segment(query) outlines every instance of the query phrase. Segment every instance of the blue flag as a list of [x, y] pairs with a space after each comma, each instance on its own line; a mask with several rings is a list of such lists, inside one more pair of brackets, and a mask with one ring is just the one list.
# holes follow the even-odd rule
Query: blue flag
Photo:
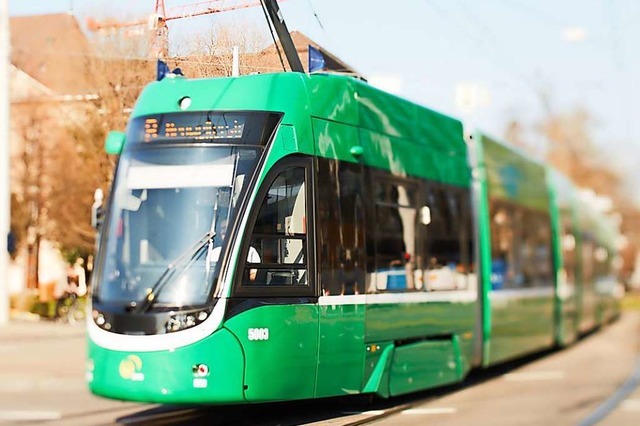
[[158, 58], [157, 63], [157, 81], [159, 81], [163, 79], [166, 75], [170, 73], [170, 71], [168, 65], [164, 62]]
[[324, 70], [326, 66], [325, 60], [321, 52], [317, 49], [310, 45], [308, 47], [309, 52], [308, 63], [309, 73]]

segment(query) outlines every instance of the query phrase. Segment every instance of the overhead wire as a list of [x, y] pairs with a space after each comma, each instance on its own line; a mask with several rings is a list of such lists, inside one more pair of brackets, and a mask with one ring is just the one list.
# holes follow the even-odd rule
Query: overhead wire
[[[325, 49], [334, 53], [340, 53], [340, 43], [336, 43], [330, 32], [326, 29], [324, 25], [311, 0], [306, 0], [310, 11], [318, 25], [321, 31], [325, 41], [321, 43]], [[350, 71], [348, 70], [333, 70], [336, 71]]]
[[[619, 74], [619, 78], [615, 78], [620, 101], [624, 104], [627, 139], [631, 141], [632, 135], [631, 115], [630, 82], [626, 61], [626, 56], [623, 43], [631, 38], [620, 35], [627, 27], [616, 11], [616, 2], [612, 0], [602, 0], [603, 23], [608, 27], [609, 34], [608, 39], [598, 40], [590, 36], [590, 48], [597, 49], [610, 56], [615, 69]], [[540, 22], [555, 29], [561, 30], [567, 28], [571, 23], [543, 11], [521, 0], [502, 0], [503, 3], [511, 8], [519, 9], [522, 13], [535, 18]], [[628, 22], [634, 22], [636, 18], [633, 14], [626, 16]], [[572, 20], [576, 18], [572, 14]]]
[[[487, 35], [491, 42], [491, 46], [500, 50], [502, 54], [497, 56], [496, 62], [500, 64], [500, 69], [510, 69], [510, 73], [525, 86], [527, 87], [537, 94], [538, 88], [531, 82], [531, 77], [524, 74], [517, 70], [514, 70], [508, 63], [514, 64], [519, 62], [517, 56], [509, 49], [505, 47], [501, 39], [495, 35], [491, 28], [482, 21], [478, 14], [472, 14], [466, 1], [467, 0], [458, 0], [458, 2], [461, 6], [461, 10], [469, 22], [476, 25], [482, 32]], [[494, 52], [496, 49], [485, 49], [490, 52]]]
[[313, 6], [311, 2], [311, 0], [307, 0], [307, 2], [312, 13], [319, 25], [322, 30], [326, 32], [326, 31], [320, 19]]
[[[535, 87], [531, 83], [530, 78], [511, 69], [511, 67], [505, 65], [503, 57], [495, 55], [495, 46], [501, 46], [498, 40], [487, 27], [480, 23], [475, 14], [471, 26], [462, 25], [449, 14], [448, 12], [435, 2], [427, 2], [443, 19], [455, 26], [459, 33], [464, 34], [466, 39], [471, 40], [477, 47], [485, 52], [492, 62], [500, 65], [495, 67], [500, 72], [520, 82], [525, 86], [535, 91]], [[470, 28], [481, 28], [485, 29], [485, 33], [489, 35], [494, 41], [494, 46], [490, 47], [483, 37], [479, 37], [477, 32], [473, 32]], [[469, 14], [468, 9], [466, 14]]]
[[[510, 69], [509, 65], [504, 62], [515, 63], [519, 63], [518, 56], [513, 54], [511, 50], [505, 47], [503, 42], [494, 34], [490, 27], [484, 24], [478, 14], [472, 14], [469, 10], [468, 3], [464, 0], [457, 0], [461, 6], [460, 10], [464, 13], [469, 22], [474, 26], [480, 28], [483, 33], [490, 39], [493, 47], [497, 47], [502, 53], [501, 55], [492, 55], [501, 66], [501, 68]], [[539, 9], [521, 1], [502, 0], [503, 3], [507, 4], [513, 9], [514, 7], [524, 13], [529, 17], [533, 16], [537, 21], [542, 23], [559, 31], [569, 25], [558, 17], [548, 14]], [[545, 101], [545, 94], [541, 87], [530, 77], [517, 71], [513, 74], [535, 93], [536, 97], [540, 100], [547, 111], [549, 106], [548, 99]], [[511, 59], [505, 62], [505, 58]], [[484, 50], [489, 52], [489, 48]], [[606, 47], [600, 46], [604, 49]]]
[[556, 17], [555, 15], [549, 14], [537, 8], [526, 2], [519, 0], [501, 0], [502, 3], [513, 9], [514, 7], [520, 9], [528, 17], [536, 17], [538, 21], [548, 26], [558, 27], [562, 27], [566, 26], [566, 22]]

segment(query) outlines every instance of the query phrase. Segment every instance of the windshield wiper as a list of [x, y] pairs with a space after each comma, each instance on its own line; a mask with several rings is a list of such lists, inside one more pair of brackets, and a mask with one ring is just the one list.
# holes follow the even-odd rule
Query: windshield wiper
[[[183, 252], [173, 261], [169, 264], [167, 268], [154, 284], [151, 288], [146, 297], [133, 309], [133, 313], [139, 314], [147, 312], [150, 309], [158, 295], [169, 280], [176, 274], [178, 270], [183, 270], [199, 257], [199, 254], [204, 247], [208, 247], [207, 254], [207, 275], [209, 271], [209, 258], [216, 236], [216, 227], [219, 211], [218, 206], [220, 194], [218, 190], [216, 196], [216, 200], [213, 208], [213, 212], [212, 222], [208, 231], [190, 247]], [[190, 260], [186, 261], [187, 257]]]
[[131, 313], [139, 314], [147, 312], [153, 304], [155, 299], [169, 280], [175, 275], [178, 270], [182, 270], [193, 261], [199, 258], [199, 254], [204, 247], [213, 244], [216, 234], [214, 230], [209, 230], [199, 239], [193, 245], [189, 247], [172, 261], [151, 288], [146, 297], [141, 301], [134, 305], [135, 301], [131, 305], [135, 307]]

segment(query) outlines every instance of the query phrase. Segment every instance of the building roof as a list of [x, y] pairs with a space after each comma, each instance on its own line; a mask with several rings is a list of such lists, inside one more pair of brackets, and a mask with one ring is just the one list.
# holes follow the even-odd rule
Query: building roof
[[44, 96], [51, 96], [52, 94], [51, 90], [12, 64], [10, 67], [10, 79], [11, 83], [10, 88], [10, 101], [13, 103], [27, 101], [34, 98], [40, 98]]
[[[309, 47], [310, 45], [321, 52], [325, 60], [325, 71], [330, 72], [342, 73], [351, 75], [360, 76], [359, 72], [342, 60], [319, 45], [304, 34], [298, 31], [292, 31], [291, 36], [305, 71], [309, 71], [308, 63], [309, 55]], [[260, 53], [265, 55], [265, 66], [269, 65], [276, 69], [283, 69], [274, 44], [272, 44]], [[283, 59], [288, 69], [288, 64], [283, 52]]]
[[84, 94], [91, 91], [88, 79], [90, 47], [87, 40], [74, 16], [67, 14], [49, 14], [28, 16], [11, 17], [10, 21], [11, 41], [11, 62], [14, 66], [58, 95]]

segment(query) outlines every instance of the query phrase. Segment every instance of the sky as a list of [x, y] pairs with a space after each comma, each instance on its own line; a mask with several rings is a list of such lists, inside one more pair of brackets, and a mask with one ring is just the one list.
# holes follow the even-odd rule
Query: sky
[[[561, 114], [583, 107], [592, 117], [591, 135], [595, 143], [607, 153], [606, 158], [615, 168], [629, 173], [631, 184], [640, 181], [640, 138], [633, 129], [640, 116], [639, 109], [634, 107], [633, 100], [639, 98], [640, 53], [640, 0], [405, 0], [393, 2], [378, 0], [288, 0], [280, 2], [283, 15], [290, 30], [299, 30], [363, 74], [371, 83], [420, 104], [463, 120], [468, 129], [477, 128], [501, 138], [508, 124], [515, 119], [523, 125], [531, 142], [543, 144], [535, 130], [547, 113], [540, 94], [547, 93], [551, 112]], [[153, 12], [154, 0], [10, 0], [10, 15], [66, 12], [71, 9], [83, 24], [88, 16], [98, 19], [115, 16], [126, 20], [142, 18]], [[170, 22], [170, 41], [174, 46], [214, 26], [230, 22], [240, 25], [266, 26], [260, 7]], [[199, 2], [203, 0], [165, 0], [166, 8]], [[237, 3], [242, 0], [219, 0], [217, 5]], [[631, 196], [640, 200], [640, 193]]]

